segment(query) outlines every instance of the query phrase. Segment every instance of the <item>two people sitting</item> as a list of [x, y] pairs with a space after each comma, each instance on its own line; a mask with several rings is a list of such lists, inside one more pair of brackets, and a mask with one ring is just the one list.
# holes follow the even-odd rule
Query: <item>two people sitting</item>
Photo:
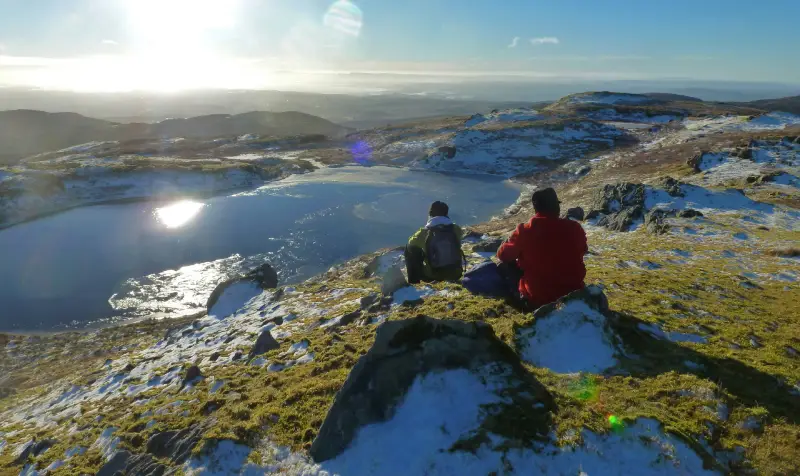
[[[529, 222], [519, 225], [497, 252], [497, 258], [502, 264], [496, 268], [508, 287], [511, 300], [520, 304], [523, 308], [534, 309], [554, 301], [572, 292], [583, 288], [586, 271], [583, 259], [588, 250], [586, 234], [580, 224], [570, 219], [560, 219], [560, 203], [554, 189], [548, 188], [532, 193], [532, 202], [535, 213]], [[449, 218], [449, 208], [445, 203], [437, 201], [430, 206], [428, 223], [411, 237], [405, 250], [406, 265], [409, 283], [415, 284], [421, 281], [446, 281], [457, 282], [461, 279], [466, 261], [461, 249], [461, 241], [464, 236], [464, 231]]]

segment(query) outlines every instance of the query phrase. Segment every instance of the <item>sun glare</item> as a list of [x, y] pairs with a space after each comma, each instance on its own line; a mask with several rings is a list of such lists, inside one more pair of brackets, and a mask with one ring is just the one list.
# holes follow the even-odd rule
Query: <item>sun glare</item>
[[168, 206], [156, 209], [155, 214], [159, 221], [167, 228], [178, 228], [184, 225], [190, 221], [200, 212], [204, 205], [201, 203], [186, 200], [172, 204]]

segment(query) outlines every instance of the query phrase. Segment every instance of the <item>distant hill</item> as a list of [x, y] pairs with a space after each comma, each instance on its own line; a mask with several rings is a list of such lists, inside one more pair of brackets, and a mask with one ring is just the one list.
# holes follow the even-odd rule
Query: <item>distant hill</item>
[[768, 99], [745, 102], [734, 103], [739, 105], [752, 107], [769, 111], [782, 111], [796, 114], [800, 114], [800, 96], [793, 96], [789, 97], [786, 97], [774, 99]]
[[660, 101], [673, 101], [696, 102], [703, 102], [703, 100], [696, 97], [678, 94], [666, 93], [646, 93], [643, 95]]
[[119, 123], [95, 119], [72, 113], [51, 113], [29, 110], [0, 111], [0, 164], [14, 164], [24, 157], [93, 141], [127, 140], [169, 137], [197, 138], [247, 134], [284, 136], [289, 135], [324, 135], [330, 137], [341, 137], [353, 130], [315, 116], [297, 112], [285, 112], [277, 113], [258, 111], [235, 115], [220, 114], [181, 119], [170, 119], [152, 124], [142, 123]]

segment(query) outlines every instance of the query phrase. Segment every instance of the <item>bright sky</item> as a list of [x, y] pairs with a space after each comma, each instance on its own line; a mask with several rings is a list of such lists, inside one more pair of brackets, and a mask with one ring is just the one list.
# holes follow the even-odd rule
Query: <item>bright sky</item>
[[795, 59], [800, 41], [800, 0], [671, 0], [667, 2], [636, 0], [307, 0], [0, 0], [0, 85], [22, 84], [61, 89], [99, 90], [269, 87], [279, 72], [385, 71], [484, 74], [515, 73], [537, 78], [562, 77], [620, 79], [679, 78], [800, 83], [800, 63]]

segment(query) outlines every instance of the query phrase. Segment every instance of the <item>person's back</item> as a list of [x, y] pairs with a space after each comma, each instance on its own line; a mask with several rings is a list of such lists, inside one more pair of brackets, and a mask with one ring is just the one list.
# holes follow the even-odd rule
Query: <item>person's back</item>
[[508, 240], [498, 251], [498, 258], [505, 263], [516, 262], [523, 272], [519, 287], [521, 293], [532, 305], [536, 307], [552, 302], [573, 291], [583, 288], [586, 271], [583, 261], [583, 255], [588, 251], [585, 233], [579, 223], [572, 220], [559, 218], [560, 209], [554, 189], [547, 189], [534, 194], [536, 214], [528, 223], [520, 224]]
[[448, 206], [441, 202], [435, 202], [431, 206], [428, 223], [411, 237], [406, 248], [405, 254], [408, 279], [410, 283], [417, 283], [421, 281], [457, 281], [461, 278], [463, 271], [463, 255], [461, 251], [462, 229], [448, 218], [449, 210]]

